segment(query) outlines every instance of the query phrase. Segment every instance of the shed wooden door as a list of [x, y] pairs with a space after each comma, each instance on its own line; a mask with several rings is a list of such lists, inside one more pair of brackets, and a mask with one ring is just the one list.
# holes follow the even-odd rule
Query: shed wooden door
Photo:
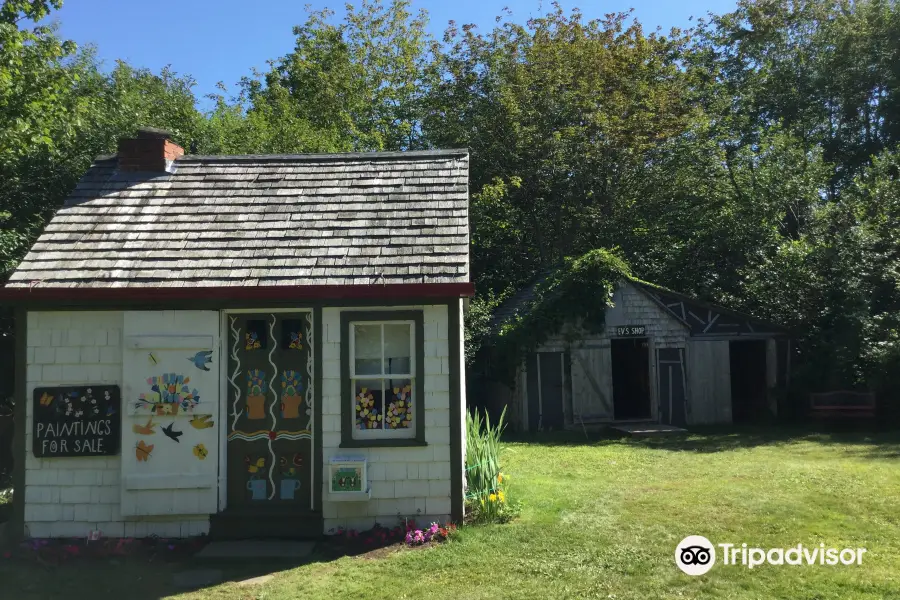
[[573, 417], [575, 422], [588, 421], [605, 421], [613, 419], [613, 403], [611, 355], [609, 343], [601, 345], [572, 348], [572, 365], [571, 369]]
[[660, 400], [660, 422], [677, 426], [686, 426], [685, 402], [686, 398], [686, 378], [683, 348], [659, 348], [657, 354], [658, 396]]
[[687, 360], [688, 384], [690, 392], [688, 414], [688, 424], [732, 423], [731, 406], [731, 383], [729, 341], [708, 341], [692, 340], [689, 346], [689, 352]]
[[291, 313], [229, 314], [226, 319], [229, 332], [228, 363], [227, 505], [229, 510], [258, 509], [261, 514], [290, 510], [299, 513], [314, 510], [314, 447], [312, 438], [313, 356], [310, 341], [312, 317], [310, 312]]

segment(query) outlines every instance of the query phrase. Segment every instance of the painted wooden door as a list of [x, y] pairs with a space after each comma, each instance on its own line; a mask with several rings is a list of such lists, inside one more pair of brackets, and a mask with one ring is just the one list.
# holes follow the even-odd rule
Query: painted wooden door
[[123, 388], [123, 411], [121, 477], [122, 493], [121, 514], [128, 516], [207, 514], [216, 513], [218, 505], [218, 479], [220, 392], [218, 339], [219, 315], [217, 311], [125, 311], [124, 318]]
[[228, 365], [227, 504], [229, 510], [258, 508], [261, 512], [288, 509], [298, 512], [314, 510], [313, 397], [312, 315], [308, 312], [290, 313], [227, 314], [229, 336]]

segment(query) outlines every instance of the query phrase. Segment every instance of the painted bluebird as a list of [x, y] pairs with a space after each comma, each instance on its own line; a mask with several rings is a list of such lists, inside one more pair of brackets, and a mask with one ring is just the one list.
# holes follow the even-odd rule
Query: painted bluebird
[[186, 359], [194, 363], [197, 368], [206, 371], [210, 371], [208, 365], [212, 363], [212, 350], [204, 351], [197, 352], [194, 356]]

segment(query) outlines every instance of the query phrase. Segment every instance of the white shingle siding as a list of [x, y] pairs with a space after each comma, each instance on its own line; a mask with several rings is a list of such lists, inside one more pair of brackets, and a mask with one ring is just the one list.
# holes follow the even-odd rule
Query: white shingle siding
[[669, 348], [684, 347], [689, 335], [688, 329], [673, 316], [642, 292], [629, 283], [623, 283], [617, 289], [613, 297], [614, 306], [608, 309], [606, 315], [606, 333], [604, 337], [615, 337], [616, 326], [633, 325], [643, 325], [647, 327], [647, 336], [653, 340], [654, 348]]
[[[110, 537], [131, 536], [185, 537], [209, 532], [209, 519], [205, 516], [127, 517], [121, 514], [121, 456], [131, 448], [121, 448], [118, 456], [99, 457], [34, 458], [32, 451], [32, 394], [36, 387], [91, 383], [121, 386], [124, 401], [122, 332], [125, 317], [123, 312], [85, 311], [81, 312], [29, 312], [28, 317], [28, 354], [27, 379], [25, 509], [26, 534], [32, 537], [83, 537], [95, 529]], [[431, 305], [384, 308], [388, 310], [421, 310], [423, 314], [425, 354], [424, 414], [416, 416], [424, 419], [427, 446], [417, 447], [340, 449], [341, 424], [340, 314], [343, 310], [352, 311], [360, 308], [323, 308], [322, 381], [322, 439], [324, 468], [334, 455], [365, 456], [368, 460], [368, 474], [372, 490], [371, 500], [359, 502], [329, 502], [327, 477], [323, 477], [323, 512], [325, 532], [340, 526], [363, 529], [378, 523], [393, 527], [399, 516], [415, 518], [421, 524], [449, 519], [451, 511], [450, 359], [448, 305]], [[465, 384], [461, 379], [460, 388], [464, 394]]]
[[28, 353], [26, 403], [25, 518], [26, 534], [32, 537], [85, 537], [91, 530], [100, 530], [105, 537], [145, 537], [151, 535], [166, 537], [184, 537], [208, 532], [208, 518], [125, 519], [120, 513], [120, 455], [101, 457], [35, 458], [32, 451], [33, 407], [31, 402], [34, 388], [72, 384], [102, 384], [122, 386], [122, 312], [80, 311], [76, 312], [29, 312], [27, 319]]
[[360, 456], [368, 459], [368, 475], [371, 485], [371, 497], [368, 501], [352, 502], [329, 502], [328, 479], [323, 477], [323, 511], [325, 532], [338, 527], [368, 529], [376, 523], [392, 528], [397, 522], [398, 516], [414, 518], [421, 524], [450, 519], [450, 419], [448, 317], [446, 305], [394, 307], [385, 310], [422, 310], [424, 319], [425, 375], [425, 415], [427, 447], [340, 449], [341, 376], [340, 367], [340, 315], [342, 311], [374, 310], [370, 308], [323, 308], [323, 394], [322, 398], [323, 452], [325, 466], [333, 456]]

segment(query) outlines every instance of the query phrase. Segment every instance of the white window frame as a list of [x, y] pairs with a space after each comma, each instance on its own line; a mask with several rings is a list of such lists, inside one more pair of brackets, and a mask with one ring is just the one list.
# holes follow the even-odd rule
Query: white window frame
[[[343, 400], [351, 403], [351, 417], [352, 439], [359, 440], [386, 439], [414, 439], [417, 431], [416, 427], [417, 419], [422, 418], [416, 409], [417, 404], [416, 371], [415, 320], [395, 320], [387, 319], [375, 321], [365, 320], [350, 321], [348, 325], [349, 365], [351, 398]], [[388, 403], [386, 383], [387, 379], [401, 379], [410, 381], [412, 392], [411, 404], [413, 411], [409, 427], [401, 429], [385, 428], [383, 419], [381, 429], [359, 429], [357, 425], [356, 408], [357, 380], [380, 380], [382, 387], [382, 404], [380, 414], [384, 415], [385, 407]], [[356, 325], [370, 326], [375, 325], [380, 326], [381, 357], [379, 362], [380, 374], [357, 374], [355, 370], [356, 365], [355, 330]], [[384, 373], [385, 360], [384, 353], [385, 344], [384, 325], [409, 325], [409, 333], [410, 373]]]

